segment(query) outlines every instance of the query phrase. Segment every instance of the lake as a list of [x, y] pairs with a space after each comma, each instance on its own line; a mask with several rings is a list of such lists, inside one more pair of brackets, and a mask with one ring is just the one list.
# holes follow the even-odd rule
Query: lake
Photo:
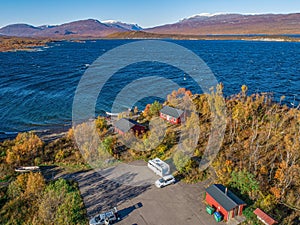
[[[83, 74], [98, 57], [116, 47], [134, 41], [132, 40], [96, 40], [98, 41], [72, 42], [66, 41], [51, 43], [45, 48], [38, 48], [31, 52], [25, 51], [0, 53], [0, 139], [8, 138], [16, 135], [17, 132], [35, 130], [42, 132], [55, 132], [67, 130], [72, 124], [72, 104], [76, 88]], [[249, 89], [248, 93], [263, 92], [273, 92], [275, 101], [279, 101], [281, 96], [286, 96], [284, 103], [292, 107], [299, 104], [300, 98], [300, 42], [227, 41], [187, 41], [181, 40], [169, 41], [187, 48], [202, 58], [212, 71], [219, 82], [224, 83], [224, 96], [229, 96], [240, 91], [241, 85], [246, 84]], [[179, 86], [189, 88], [193, 93], [201, 92], [189, 76], [177, 68], [156, 62], [139, 62], [121, 69], [111, 77], [100, 93], [96, 106], [96, 115], [111, 110], [113, 101], [123, 87], [140, 78], [151, 76], [161, 76], [176, 82]], [[141, 110], [146, 105], [157, 98], [149, 96], [135, 103]], [[148, 92], [157, 86], [148, 85]], [[132, 106], [122, 105], [124, 109]]]

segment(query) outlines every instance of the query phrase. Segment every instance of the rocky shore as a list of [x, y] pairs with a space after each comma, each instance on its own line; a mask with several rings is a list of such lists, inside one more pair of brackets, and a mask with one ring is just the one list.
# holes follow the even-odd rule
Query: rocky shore
[[47, 45], [47, 43], [51, 42], [53, 40], [47, 39], [43, 39], [27, 38], [0, 36], [0, 52], [17, 51], [31, 51], [36, 47], [43, 47]]

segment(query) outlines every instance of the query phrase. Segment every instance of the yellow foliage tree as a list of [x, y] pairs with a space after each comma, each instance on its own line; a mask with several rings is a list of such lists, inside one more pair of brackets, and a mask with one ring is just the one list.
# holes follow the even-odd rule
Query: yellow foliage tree
[[15, 140], [15, 144], [7, 152], [6, 162], [9, 164], [15, 165], [17, 166], [27, 164], [33, 164], [34, 160], [34, 158], [38, 156], [39, 151], [42, 149], [43, 143], [39, 137], [35, 134], [32, 132], [28, 132], [30, 133], [19, 133]]
[[39, 196], [43, 191], [45, 187], [45, 181], [43, 177], [40, 173], [29, 173], [27, 180], [26, 188], [24, 193], [27, 197], [28, 195], [32, 196]]

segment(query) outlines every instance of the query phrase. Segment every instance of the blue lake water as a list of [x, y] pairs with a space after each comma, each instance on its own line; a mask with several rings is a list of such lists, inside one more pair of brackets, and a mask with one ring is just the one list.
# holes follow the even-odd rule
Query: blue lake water
[[[71, 42], [59, 42], [49, 44], [49, 48], [41, 48], [31, 52], [24, 51], [0, 53], [0, 139], [11, 137], [17, 132], [32, 130], [55, 132], [68, 129], [71, 125], [73, 100], [76, 88], [82, 76], [88, 67], [101, 55], [118, 46], [131, 42], [133, 40], [96, 40], [83, 43]], [[212, 71], [219, 82], [223, 82], [225, 86], [224, 91], [226, 96], [239, 92], [241, 85], [246, 84], [249, 89], [249, 93], [260, 92], [272, 92], [277, 102], [282, 95], [286, 96], [285, 103], [290, 106], [300, 104], [300, 43], [292, 42], [212, 41], [171, 41], [191, 50], [203, 59]], [[110, 111], [114, 99], [124, 86], [137, 79], [150, 76], [161, 76], [173, 81], [183, 87], [190, 89], [194, 92], [199, 92], [192, 79], [176, 68], [159, 63], [144, 62], [131, 65], [120, 70], [107, 82], [99, 95], [96, 107], [96, 114], [100, 114], [104, 111]], [[141, 108], [156, 98], [147, 98], [139, 100], [136, 104]], [[157, 88], [157, 84], [148, 86], [148, 92], [153, 88]], [[123, 105], [124, 109], [131, 106]]]

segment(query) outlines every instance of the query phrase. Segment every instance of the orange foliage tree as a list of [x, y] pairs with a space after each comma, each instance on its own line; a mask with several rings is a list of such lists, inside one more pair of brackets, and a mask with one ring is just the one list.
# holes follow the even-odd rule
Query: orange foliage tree
[[34, 163], [34, 159], [40, 155], [43, 146], [43, 142], [42, 141], [37, 135], [32, 132], [28, 132], [30, 133], [19, 133], [15, 140], [15, 144], [7, 151], [6, 162], [13, 165], [17, 166], [24, 165], [31, 165]]

